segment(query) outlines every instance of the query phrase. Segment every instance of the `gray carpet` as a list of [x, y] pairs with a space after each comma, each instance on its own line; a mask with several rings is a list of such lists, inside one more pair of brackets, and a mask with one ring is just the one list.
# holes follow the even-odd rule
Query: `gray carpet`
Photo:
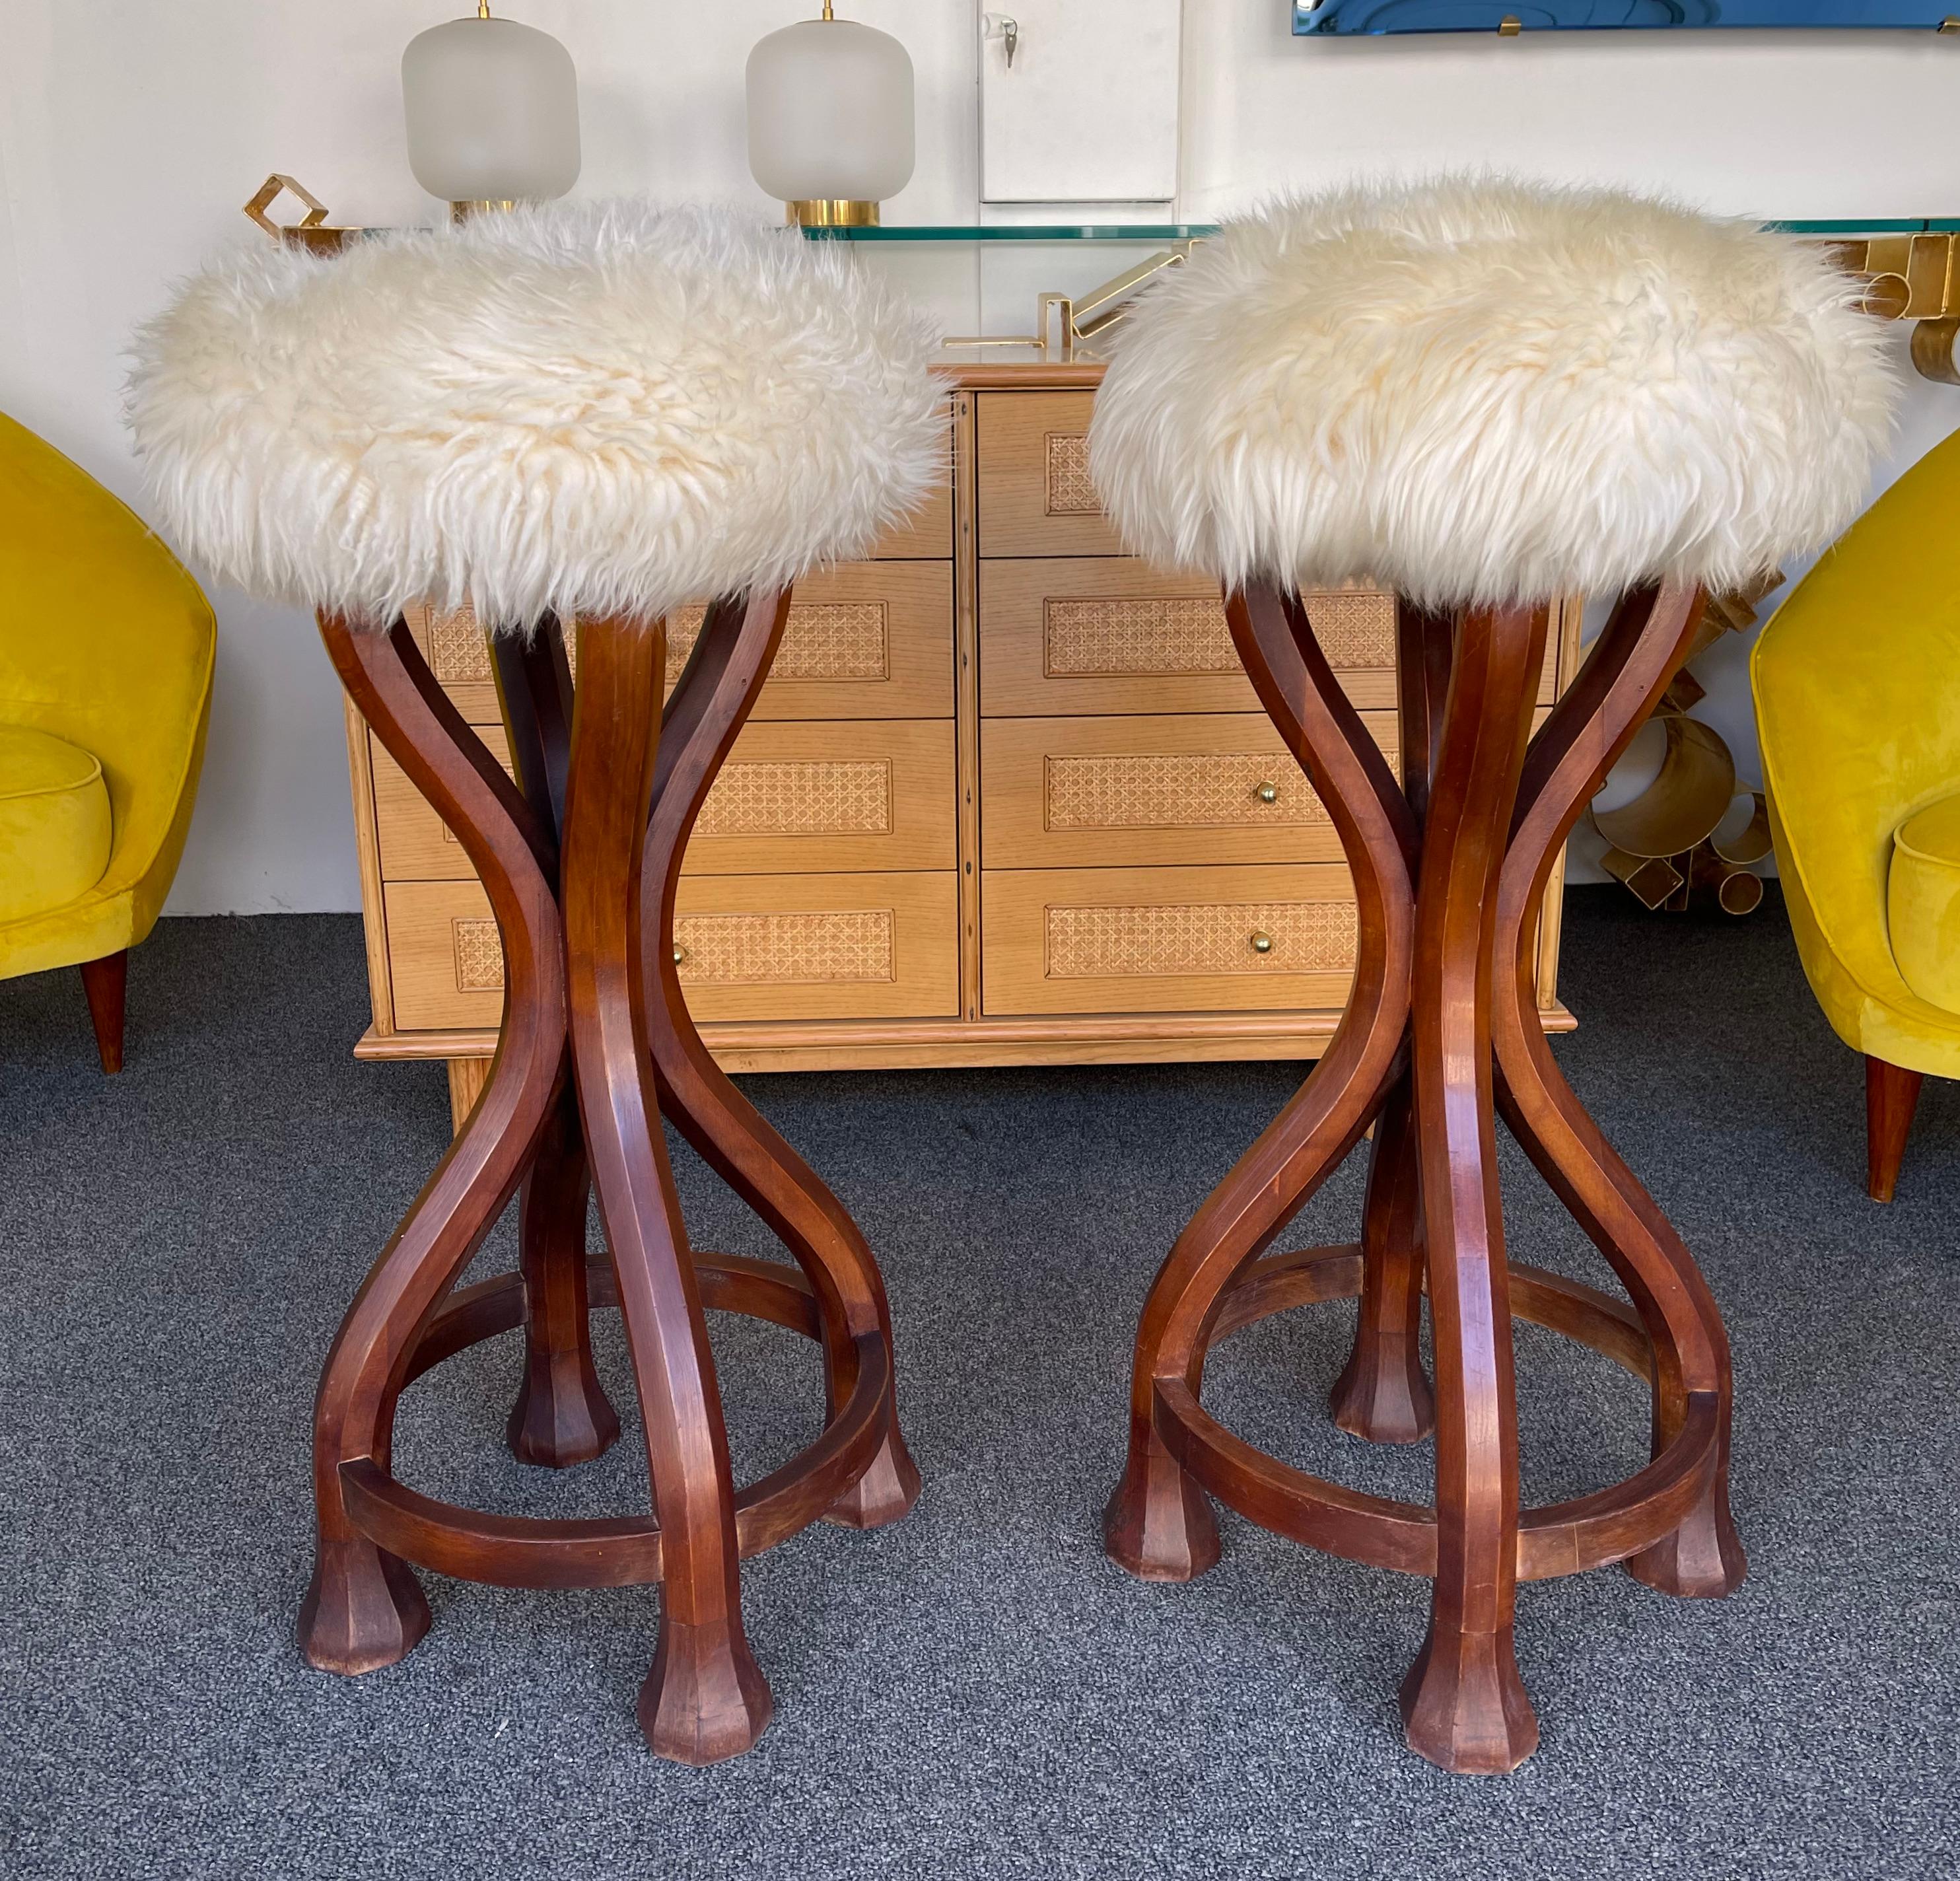
[[[309, 1671], [291, 1636], [309, 1564], [307, 1424], [315, 1370], [348, 1295], [446, 1140], [441, 1070], [353, 1062], [366, 997], [357, 921], [294, 918], [167, 923], [132, 964], [129, 1070], [100, 1078], [73, 975], [0, 985], [0, 1870], [13, 1877], [944, 1877], [1929, 1876], [1954, 1873], [1960, 1682], [1960, 1087], [1929, 1087], [1895, 1207], [1863, 1199], [1859, 1068], [1810, 1004], [1775, 901], [1747, 922], [1647, 918], [1615, 890], [1573, 893], [1564, 988], [1586, 1026], [1557, 1049], [1576, 1084], [1695, 1247], [1730, 1318], [1739, 1388], [1734, 1501], [1753, 1571], [1727, 1603], [1673, 1603], [1611, 1570], [1522, 1592], [1517, 1639], [1543, 1748], [1510, 1780], [1452, 1779], [1403, 1750], [1394, 1694], [1424, 1629], [1424, 1583], [1317, 1556], [1227, 1517], [1224, 1561], [1191, 1587], [1140, 1586], [1102, 1557], [1095, 1518], [1119, 1459], [1128, 1338], [1151, 1273], [1176, 1228], [1290, 1088], [1287, 1068], [1226, 1066], [762, 1078], [749, 1088], [854, 1209], [885, 1265], [897, 1322], [903, 1413], [928, 1489], [908, 1520], [880, 1533], [813, 1529], [746, 1569], [748, 1628], [777, 1700], [776, 1723], [746, 1759], [701, 1773], [653, 1761], [632, 1721], [654, 1637], [651, 1591], [521, 1594], [430, 1580], [434, 1632], [401, 1666], [350, 1683]], [[453, 1361], [404, 1400], [399, 1467], [431, 1491], [539, 1513], [643, 1507], [637, 1443], [567, 1477], [520, 1469], [501, 1450], [514, 1353], [507, 1338]], [[1352, 1309], [1312, 1309], [1239, 1335], [1214, 1360], [1208, 1399], [1241, 1431], [1303, 1465], [1420, 1497], [1429, 1453], [1372, 1452], [1325, 1420]], [[1519, 1335], [1526, 1500], [1551, 1500], [1614, 1480], [1642, 1460], [1643, 1394], [1608, 1364], [1529, 1328]], [[818, 1402], [813, 1349], [777, 1330], [718, 1319], [715, 1333], [740, 1475], [756, 1475], [807, 1438]], [[1595, 1275], [1597, 1262], [1510, 1147], [1511, 1238], [1519, 1256]], [[700, 1244], [771, 1253], [768, 1236], [684, 1154], [680, 1174]], [[1300, 1241], [1349, 1238], [1360, 1196], [1357, 1157], [1309, 1210]], [[616, 1328], [603, 1326], [602, 1369], [629, 1408]]]

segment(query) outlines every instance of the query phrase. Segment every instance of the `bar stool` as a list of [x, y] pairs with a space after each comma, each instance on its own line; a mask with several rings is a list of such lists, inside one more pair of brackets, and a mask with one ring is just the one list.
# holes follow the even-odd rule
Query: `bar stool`
[[[1409, 1745], [1452, 1771], [1510, 1770], [1538, 1742], [1512, 1643], [1516, 1584], [1618, 1561], [1653, 1588], [1695, 1597], [1726, 1595], [1745, 1571], [1727, 1503], [1731, 1369], [1720, 1313], [1681, 1239], [1582, 1107], [1545, 1046], [1532, 970], [1536, 912], [1566, 834], [1684, 657], [1701, 597], [1825, 544], [1860, 504], [1888, 427], [1893, 380], [1850, 282], [1818, 251], [1776, 235], [1612, 193], [1554, 192], [1483, 179], [1328, 195], [1230, 227], [1138, 307], [1099, 395], [1090, 442], [1092, 476], [1131, 551], [1217, 578], [1242, 664], [1338, 829], [1358, 900], [1358, 956], [1351, 1000], [1325, 1058], [1185, 1229], [1153, 1284], [1137, 1339], [1127, 1462], [1104, 1518], [1108, 1552], [1141, 1577], [1181, 1581], [1212, 1566], [1220, 1547], [1209, 1498], [1310, 1546], [1434, 1580], [1429, 1632], [1401, 1693]], [[1238, 1438], [1201, 1401], [1208, 1348], [1231, 1332], [1291, 1306], [1359, 1296], [1357, 1332], [1332, 1406], [1341, 1428], [1382, 1442], [1437, 1437], [1434, 1507], [1356, 1492], [1295, 1470]], [[1577, 1338], [1652, 1384], [1652, 1462], [1624, 1483], [1573, 1501], [1520, 1512], [1511, 1329], [1516, 1316]], [[1363, 580], [1398, 594], [1399, 781], [1343, 692], [1298, 593]], [[1506, 1257], [1495, 1163], [1494, 1110], [1615, 1271], [1631, 1302]], [[1281, 1231], [1373, 1123], [1360, 1245], [1269, 1253]], [[1621, 598], [1576, 680], [1532, 736], [1551, 604], [1573, 594]], [[1417, 1345], [1425, 1279], [1433, 1330], [1433, 1386]]]
[[[409, 1564], [502, 1586], [661, 1585], [659, 1638], [638, 1714], [657, 1753], [702, 1764], [745, 1750], [768, 1723], [772, 1699], [743, 1630], [737, 1564], [822, 1517], [865, 1527], [902, 1517], [919, 1486], [896, 1417], [889, 1318], [879, 1270], [850, 1214], [715, 1066], [689, 1017], [674, 964], [675, 890], [689, 829], [770, 668], [798, 574], [826, 559], [861, 555], [941, 474], [944, 419], [929, 330], [833, 251], [713, 214], [610, 206], [527, 209], [362, 242], [338, 258], [256, 251], [200, 276], [140, 339], [130, 417], [166, 518], [198, 555], [249, 589], [311, 606], [336, 669], [368, 725], [460, 840], [495, 908], [507, 975], [502, 1038], [480, 1101], [357, 1294], [325, 1366], [315, 1415], [316, 1564], [298, 1630], [313, 1665], [352, 1675], [398, 1661], [428, 1629], [431, 1612]], [[424, 1371], [470, 1345], [522, 1326], [527, 1353], [509, 1440], [523, 1459], [560, 1466], [598, 1455], [619, 1430], [593, 1369], [587, 1310], [616, 1305], [623, 1315], [645, 1429], [654, 1513], [597, 1520], [523, 1520], [444, 1504], [396, 1479], [390, 1456], [398, 1394]], [[703, 1310], [755, 1315], [821, 1342], [828, 1401], [822, 1434], [760, 1482], [735, 1491]], [[488, 623], [514, 783], [434, 682], [402, 616], [423, 600]], [[690, 1251], [660, 1129], [663, 1113], [787, 1245], [797, 1266]], [[521, 1271], [455, 1291], [457, 1278], [513, 1194], [520, 1194]], [[666, 614], [701, 596], [717, 597], [663, 715]], [[584, 1221], [595, 1188], [609, 1255], [587, 1267]], [[575, 695], [561, 623], [577, 623]]]

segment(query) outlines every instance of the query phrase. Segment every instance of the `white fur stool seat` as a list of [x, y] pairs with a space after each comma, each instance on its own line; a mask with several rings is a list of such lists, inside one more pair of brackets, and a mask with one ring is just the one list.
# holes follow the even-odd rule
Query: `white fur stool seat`
[[[692, 1764], [738, 1755], [767, 1726], [772, 1701], [743, 1625], [740, 1561], [822, 1518], [862, 1528], [903, 1517], [920, 1487], [897, 1420], [889, 1312], [876, 1262], [850, 1214], [718, 1067], [690, 1017], [674, 943], [675, 898], [689, 832], [774, 660], [797, 575], [826, 560], [860, 555], [923, 494], [946, 461], [946, 413], [928, 327], [832, 250], [718, 215], [618, 208], [531, 209], [359, 243], [336, 259], [260, 250], [200, 276], [141, 337], [130, 412], [151, 483], [175, 532], [221, 573], [259, 592], [307, 603], [362, 720], [459, 840], [490, 902], [501, 945], [504, 1003], [497, 1051], [477, 1105], [356, 1295], [326, 1361], [313, 1415], [316, 1559], [299, 1634], [314, 1666], [352, 1675], [400, 1660], [431, 1623], [413, 1567], [507, 1586], [660, 1586], [659, 1631], [638, 1714], [657, 1753]], [[396, 1478], [390, 1461], [397, 1396], [422, 1371], [484, 1338], [522, 1329], [523, 1371], [507, 1437], [520, 1461], [560, 1468], [596, 1457], [622, 1427], [593, 1367], [589, 1312], [622, 1313], [647, 1448], [651, 1510], [601, 1520], [515, 1518], [435, 1501]], [[771, 1320], [821, 1345], [828, 1411], [819, 1437], [737, 1497], [704, 1314], [711, 1307]], [[437, 683], [402, 616], [422, 601], [488, 623], [511, 776]], [[666, 1154], [664, 1117], [785, 1243], [796, 1265], [691, 1250]], [[519, 1192], [519, 1268], [457, 1290], [464, 1266]], [[711, 605], [670, 692], [664, 616], [695, 598]], [[606, 1251], [587, 1263], [587, 1203], [596, 1190]]]
[[944, 473], [943, 396], [928, 368], [937, 342], [931, 327], [832, 247], [716, 213], [621, 204], [545, 205], [368, 239], [332, 259], [291, 247], [255, 247], [196, 278], [138, 337], [128, 412], [150, 485], [171, 533], [221, 574], [255, 592], [386, 626], [413, 603], [463, 606], [498, 629], [529, 629], [544, 614], [657, 619], [679, 603], [788, 584], [819, 562], [859, 556]]
[[[1725, 1596], [1746, 1570], [1728, 1504], [1732, 1377], [1722, 1316], [1680, 1236], [1582, 1107], [1547, 1047], [1538, 976], [1539, 912], [1568, 831], [1694, 643], [1704, 585], [1736, 584], [1827, 540], [1860, 504], [1888, 422], [1892, 381], [1876, 329], [1823, 256], [1780, 237], [1627, 198], [1465, 181], [1301, 201], [1228, 229], [1140, 304], [1097, 396], [1090, 469], [1129, 549], [1219, 581], [1233, 641], [1259, 698], [1335, 824], [1353, 877], [1357, 943], [1351, 999], [1315, 1074], [1193, 1217], [1158, 1273], [1136, 1339], [1127, 1462], [1104, 1517], [1107, 1552], [1143, 1578], [1188, 1580], [1219, 1558], [1212, 1497], [1276, 1532], [1343, 1556], [1432, 1578], [1430, 1628], [1400, 1694], [1408, 1743], [1453, 1771], [1508, 1771], [1532, 1752], [1538, 1729], [1514, 1655], [1517, 1583], [1618, 1562], [1646, 1584], [1683, 1597]], [[1436, 1439], [1432, 1506], [1360, 1494], [1260, 1453], [1212, 1417], [1200, 1397], [1208, 1345], [1278, 1310], [1358, 1296], [1354, 1341], [1331, 1405], [1341, 1428], [1376, 1442]], [[1589, 1345], [1650, 1385], [1652, 1461], [1611, 1489], [1522, 1510], [1511, 1326], [1516, 1316]], [[1358, 581], [1395, 590], [1399, 768], [1384, 756], [1315, 635], [1313, 590]], [[1628, 1301], [1511, 1259], [1505, 1246], [1494, 1122], [1498, 1103], [1512, 1134], [1621, 1279]], [[1360, 1245], [1265, 1252], [1372, 1125]], [[1613, 616], [1535, 734], [1551, 614], [1575, 592], [1615, 599]], [[1425, 1298], [1433, 1332], [1433, 1384], [1421, 1351]]]
[[1628, 196], [1468, 179], [1303, 199], [1226, 228], [1139, 303], [1098, 396], [1090, 444], [1091, 471], [1105, 504], [1133, 552], [1237, 585], [1256, 577], [1293, 589], [1370, 579], [1430, 606], [1619, 592], [1648, 579], [1738, 586], [1785, 559], [1823, 547], [1864, 501], [1874, 458], [1888, 436], [1895, 384], [1879, 325], [1854, 311], [1854, 285], [1814, 244]]

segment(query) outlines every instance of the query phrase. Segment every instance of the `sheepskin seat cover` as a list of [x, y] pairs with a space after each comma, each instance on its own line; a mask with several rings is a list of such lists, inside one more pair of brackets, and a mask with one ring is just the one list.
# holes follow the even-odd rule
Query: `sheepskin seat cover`
[[1291, 589], [1369, 579], [1435, 607], [1610, 593], [1662, 577], [1729, 587], [1830, 541], [1866, 500], [1873, 460], [1888, 437], [1895, 381], [1879, 323], [1855, 310], [1855, 285], [1816, 248], [1738, 221], [1718, 221], [1628, 194], [1459, 179], [1288, 200], [1227, 228], [1139, 301], [1098, 396], [1089, 446], [1092, 477], [1129, 548], [1162, 564], [1206, 571], [1230, 587], [1260, 577]]
[[726, 213], [616, 205], [548, 205], [368, 238], [329, 258], [290, 247], [253, 247], [198, 275], [138, 337], [127, 410], [141, 458], [167, 527], [218, 573], [256, 593], [384, 625], [418, 601], [473, 609], [495, 629], [527, 630], [543, 615], [657, 618], [679, 603], [789, 582], [818, 564], [861, 556], [945, 473], [944, 393], [929, 370], [937, 335], [836, 247]]

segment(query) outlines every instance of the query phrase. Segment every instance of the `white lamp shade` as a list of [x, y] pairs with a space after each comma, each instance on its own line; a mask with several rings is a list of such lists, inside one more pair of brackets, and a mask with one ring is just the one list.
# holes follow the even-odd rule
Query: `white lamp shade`
[[402, 72], [410, 164], [418, 182], [431, 195], [450, 202], [494, 202], [555, 198], [569, 191], [580, 173], [581, 154], [575, 68], [565, 46], [542, 31], [503, 18], [466, 18], [438, 25], [414, 38], [403, 55]]
[[791, 26], [762, 39], [750, 53], [746, 68], [748, 146], [752, 173], [766, 193], [784, 202], [828, 199], [877, 203], [896, 195], [912, 177], [915, 162], [914, 72], [909, 56], [897, 39], [858, 22], [813, 20]]

